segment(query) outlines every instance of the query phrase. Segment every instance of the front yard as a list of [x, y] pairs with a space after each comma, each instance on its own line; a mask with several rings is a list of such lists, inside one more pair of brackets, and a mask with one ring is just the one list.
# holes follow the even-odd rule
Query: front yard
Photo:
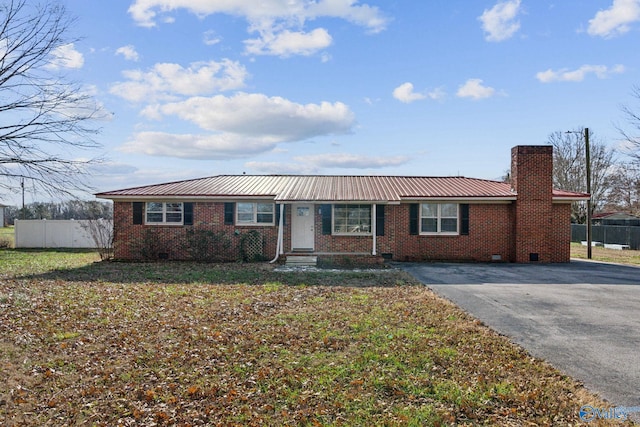
[[603, 402], [541, 360], [532, 357], [398, 271], [295, 273], [276, 272], [267, 264], [127, 263], [98, 262], [97, 254], [82, 252], [28, 251], [1, 250], [0, 259], [0, 417], [6, 425], [274, 425], [343, 426], [408, 425], [577, 425], [581, 405], [606, 406]]

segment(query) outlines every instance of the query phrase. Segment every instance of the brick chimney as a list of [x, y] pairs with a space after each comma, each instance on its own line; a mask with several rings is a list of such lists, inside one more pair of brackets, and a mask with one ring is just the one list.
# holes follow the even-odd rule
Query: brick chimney
[[517, 193], [517, 199], [515, 205], [515, 220], [514, 261], [518, 263], [541, 262], [552, 262], [553, 207], [552, 203], [553, 179], [553, 155], [552, 146], [517, 146], [512, 148], [511, 155], [511, 174], [512, 190]]

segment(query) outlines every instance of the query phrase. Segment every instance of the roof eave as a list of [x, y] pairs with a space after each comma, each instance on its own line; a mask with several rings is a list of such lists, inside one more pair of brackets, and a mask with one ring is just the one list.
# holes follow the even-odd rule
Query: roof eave
[[581, 201], [585, 201], [590, 200], [590, 197], [586, 196], [582, 197], [576, 196], [554, 196], [551, 200], [555, 203], [569, 203]]
[[403, 197], [401, 202], [417, 202], [426, 200], [430, 200], [434, 201], [439, 200], [446, 201], [477, 202], [509, 202], [516, 201], [517, 197], [515, 195], [511, 196], [419, 196]]
[[109, 199], [115, 201], [136, 201], [159, 200], [187, 200], [192, 201], [196, 200], [200, 201], [213, 200], [273, 200], [276, 198], [272, 195], [169, 195], [122, 195], [103, 193], [97, 193], [94, 197], [105, 199]]

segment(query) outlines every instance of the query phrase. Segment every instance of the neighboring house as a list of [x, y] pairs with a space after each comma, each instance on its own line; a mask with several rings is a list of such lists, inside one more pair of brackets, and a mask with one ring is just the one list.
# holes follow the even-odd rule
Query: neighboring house
[[592, 218], [592, 225], [606, 225], [629, 226], [640, 226], [640, 218], [636, 216], [623, 212], [609, 212], [603, 213], [594, 214]]
[[363, 176], [224, 175], [99, 193], [96, 197], [114, 200], [115, 257], [121, 259], [140, 259], [149, 255], [151, 245], [159, 258], [176, 259], [194, 258], [189, 237], [197, 230], [226, 236], [230, 246], [223, 251], [230, 260], [236, 259], [243, 235], [259, 236], [263, 258], [273, 259], [308, 254], [345, 260], [360, 257], [360, 261], [387, 259], [405, 261], [444, 260], [490, 262], [569, 262], [571, 202], [588, 199], [589, 195], [552, 189], [552, 146], [517, 146], [512, 149], [511, 183], [461, 177]]
[[8, 224], [6, 224], [5, 212], [5, 208], [9, 206], [0, 203], [0, 227], [4, 227]]

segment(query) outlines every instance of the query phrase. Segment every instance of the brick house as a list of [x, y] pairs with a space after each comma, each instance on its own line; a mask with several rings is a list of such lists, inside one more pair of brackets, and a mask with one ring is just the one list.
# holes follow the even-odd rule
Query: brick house
[[365, 261], [388, 259], [404, 261], [447, 260], [486, 262], [568, 262], [570, 257], [570, 203], [588, 199], [587, 194], [552, 189], [552, 146], [515, 146], [511, 153], [511, 183], [461, 177], [366, 176], [225, 175], [98, 193], [96, 197], [114, 200], [115, 258], [133, 260], [142, 258], [197, 259], [199, 254], [210, 250], [210, 259], [235, 261], [239, 256], [264, 259], [288, 258], [302, 254]]

